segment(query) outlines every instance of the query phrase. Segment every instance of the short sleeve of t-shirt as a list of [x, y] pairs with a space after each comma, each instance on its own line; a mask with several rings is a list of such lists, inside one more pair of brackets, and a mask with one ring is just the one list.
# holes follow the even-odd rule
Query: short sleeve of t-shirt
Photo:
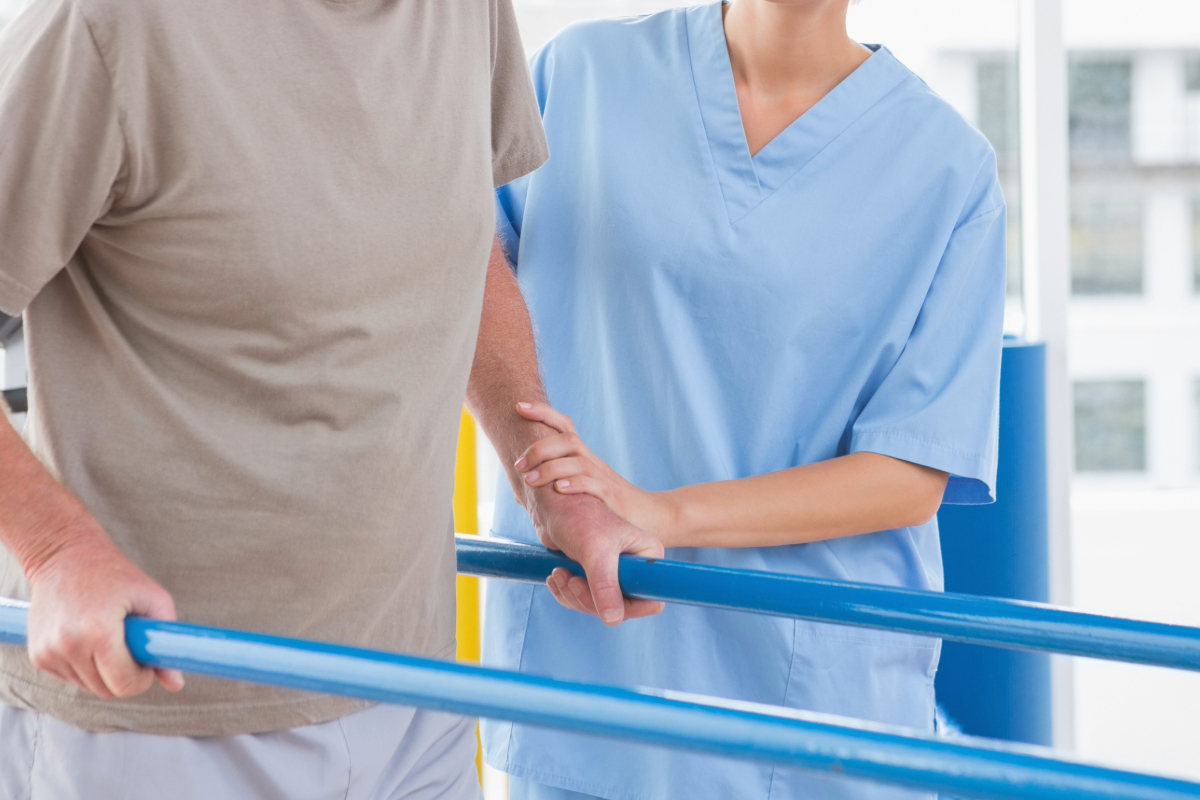
[[994, 502], [998, 444], [999, 386], [1004, 302], [1006, 213], [995, 176], [994, 162], [990, 158], [981, 170], [963, 213], [949, 240], [911, 334], [899, 358], [868, 401], [853, 426], [850, 451], [875, 452], [948, 472], [951, 476], [942, 502], [954, 504], [981, 504]]
[[511, 0], [492, 0], [492, 81], [491, 85], [493, 173], [494, 185], [498, 187], [532, 171], [546, 161], [548, 153], [538, 105], [534, 94]]
[[115, 194], [122, 171], [124, 147], [110, 76], [78, 5], [67, 0], [34, 0], [0, 35], [0, 116], [4, 130], [0, 146], [0, 310], [17, 315], [72, 257], [93, 223], [105, 213]]

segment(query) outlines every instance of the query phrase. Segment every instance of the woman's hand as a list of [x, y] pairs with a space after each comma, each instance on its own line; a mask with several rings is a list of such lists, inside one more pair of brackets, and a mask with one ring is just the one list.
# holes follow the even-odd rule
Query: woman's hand
[[637, 527], [653, 535], [665, 544], [672, 529], [676, 513], [673, 505], [666, 494], [642, 490], [626, 480], [590, 451], [577, 434], [571, 419], [543, 403], [519, 403], [518, 410], [524, 418], [543, 423], [558, 432], [531, 445], [513, 465], [528, 486], [536, 488], [552, 485], [555, 491], [562, 494], [588, 494], [604, 502], [611, 510]]

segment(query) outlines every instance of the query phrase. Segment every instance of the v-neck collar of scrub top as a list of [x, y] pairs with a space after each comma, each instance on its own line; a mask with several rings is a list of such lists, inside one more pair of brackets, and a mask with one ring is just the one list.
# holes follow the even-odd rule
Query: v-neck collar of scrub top
[[801, 169], [865, 112], [911, 74], [883, 46], [873, 46], [875, 52], [851, 74], [793, 122], [752, 157], [746, 140], [723, 25], [722, 2], [686, 9], [687, 37], [694, 83], [707, 140], [731, 225], [742, 219]]

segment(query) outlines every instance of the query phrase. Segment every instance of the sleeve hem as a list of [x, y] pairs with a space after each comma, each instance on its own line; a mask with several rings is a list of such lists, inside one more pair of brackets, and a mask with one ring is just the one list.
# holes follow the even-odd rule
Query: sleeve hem
[[907, 433], [891, 431], [870, 431], [853, 435], [849, 452], [873, 452], [946, 472], [951, 475], [943, 500], [944, 504], [978, 505], [995, 502], [995, 483], [996, 467], [994, 459], [982, 454], [964, 451], [919, 438]]
[[11, 316], [19, 316], [39, 292], [0, 272], [0, 310]]
[[516, 153], [509, 153], [493, 162], [493, 178], [494, 188], [498, 188], [509, 183], [534, 171], [544, 164], [550, 157], [543, 138], [527, 151]]

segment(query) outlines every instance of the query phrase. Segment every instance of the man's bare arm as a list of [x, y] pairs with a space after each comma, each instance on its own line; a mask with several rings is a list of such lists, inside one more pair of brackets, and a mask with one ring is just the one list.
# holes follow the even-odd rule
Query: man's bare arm
[[[534, 441], [556, 433], [549, 426], [523, 418], [516, 409], [519, 402], [545, 402], [545, 395], [538, 370], [532, 326], [520, 289], [497, 240], [489, 261], [480, 332], [467, 394], [467, 404], [498, 452], [517, 498], [529, 512], [543, 545], [561, 550], [584, 566], [587, 575], [585, 603], [568, 603], [596, 613], [606, 624], [615, 625], [625, 619], [659, 613], [662, 603], [622, 598], [617, 577], [618, 556], [624, 552], [660, 557], [664, 549], [656, 539], [622, 519], [593, 497], [560, 495], [551, 487], [529, 488], [512, 466], [521, 453]], [[561, 601], [560, 586], [551, 583], [551, 589]]]
[[[176, 670], [151, 670], [135, 663], [124, 642], [124, 617], [130, 614], [173, 620], [176, 614], [170, 594], [123, 555], [88, 510], [56, 480], [37, 459], [8, 420], [7, 412], [0, 415], [0, 541], [18, 560], [31, 585], [31, 605], [28, 624], [28, 651], [33, 665], [106, 698], [132, 696], [148, 689], [156, 678], [170, 691], [183, 687], [183, 676]], [[8, 411], [0, 400], [0, 412]]]

